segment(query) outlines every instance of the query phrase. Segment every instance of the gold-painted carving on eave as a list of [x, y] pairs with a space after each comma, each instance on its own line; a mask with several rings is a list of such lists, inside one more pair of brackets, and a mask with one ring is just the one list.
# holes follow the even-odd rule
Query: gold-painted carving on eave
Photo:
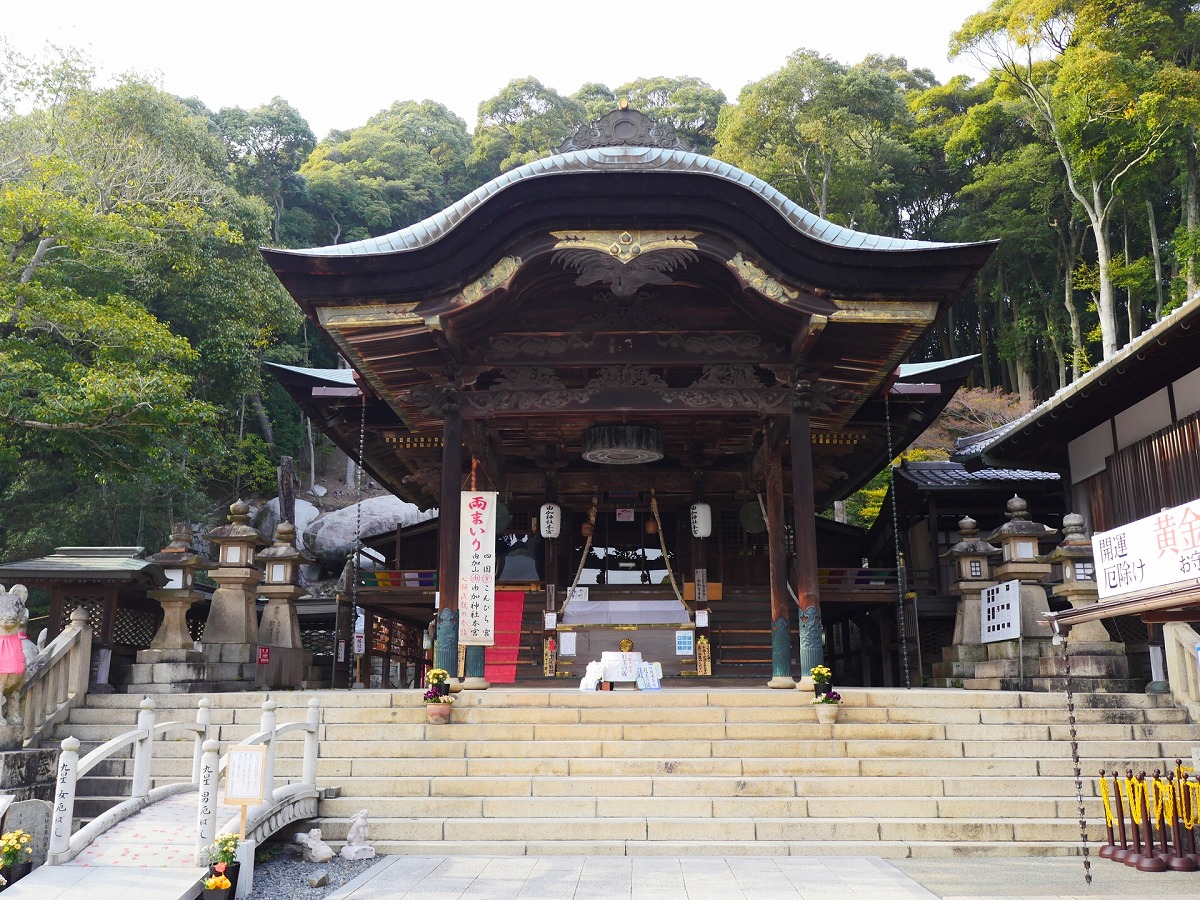
[[786, 303], [790, 300], [798, 299], [800, 294], [799, 290], [785, 285], [769, 275], [756, 263], [746, 258], [739, 252], [731, 259], [727, 261], [727, 265], [737, 273], [745, 284], [768, 298], [781, 303]]
[[927, 324], [936, 318], [939, 304], [935, 301], [889, 301], [833, 300], [838, 309], [829, 317], [835, 322], [891, 323], [898, 324]]
[[693, 239], [699, 236], [699, 232], [650, 230], [582, 230], [550, 232], [558, 240], [553, 249], [583, 249], [605, 253], [623, 264], [628, 264], [643, 254], [668, 249], [698, 249]]
[[467, 305], [474, 303], [506, 282], [518, 271], [522, 261], [520, 257], [508, 256], [498, 261], [491, 269], [478, 279], [464, 287], [453, 299], [452, 303]]
[[349, 328], [404, 324], [418, 324], [423, 321], [422, 316], [414, 311], [418, 304], [412, 302], [395, 304], [369, 304], [341, 307], [323, 307], [318, 310], [318, 317], [322, 326], [334, 328]]

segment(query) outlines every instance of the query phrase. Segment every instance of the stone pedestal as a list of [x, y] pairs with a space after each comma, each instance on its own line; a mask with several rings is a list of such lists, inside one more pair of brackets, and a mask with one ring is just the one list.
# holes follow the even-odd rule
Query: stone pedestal
[[29, 848], [32, 852], [28, 859], [35, 869], [45, 864], [48, 851], [53, 805], [49, 800], [36, 799], [14, 801], [3, 813], [3, 832], [22, 830], [31, 836]]
[[0, 794], [11, 795], [17, 801], [32, 800], [53, 801], [56, 782], [57, 748], [37, 748], [0, 752]]
[[221, 585], [213, 594], [210, 611], [203, 636], [204, 644], [240, 645], [247, 648], [258, 643], [258, 623], [256, 609], [257, 589], [261, 576], [259, 569], [252, 567], [224, 567], [212, 571], [209, 575]]
[[984, 590], [997, 584], [990, 577], [990, 558], [999, 554], [1000, 550], [980, 538], [976, 520], [967, 515], [957, 523], [961, 540], [942, 557], [953, 562], [958, 578], [948, 591], [959, 598], [951, 646], [942, 649], [942, 661], [933, 664], [929, 686], [946, 688], [963, 686], [965, 680], [974, 677], [976, 664], [987, 659], [986, 648], [980, 643], [981, 631], [981, 597]]

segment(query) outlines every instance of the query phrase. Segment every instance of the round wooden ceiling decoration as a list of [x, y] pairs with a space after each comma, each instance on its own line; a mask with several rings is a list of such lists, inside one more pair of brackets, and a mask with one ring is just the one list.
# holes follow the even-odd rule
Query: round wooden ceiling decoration
[[659, 429], [642, 426], [621, 425], [617, 426], [595, 426], [584, 431], [582, 443], [583, 447], [582, 458], [588, 461], [608, 465], [628, 465], [655, 462], [664, 457], [662, 433]]

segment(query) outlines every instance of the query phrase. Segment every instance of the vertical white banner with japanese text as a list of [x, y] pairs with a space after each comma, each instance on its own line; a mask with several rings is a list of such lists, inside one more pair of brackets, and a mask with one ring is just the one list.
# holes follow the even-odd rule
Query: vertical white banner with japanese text
[[464, 491], [461, 495], [458, 608], [459, 612], [459, 645], [494, 646], [496, 556], [496, 515], [497, 493], [493, 491]]

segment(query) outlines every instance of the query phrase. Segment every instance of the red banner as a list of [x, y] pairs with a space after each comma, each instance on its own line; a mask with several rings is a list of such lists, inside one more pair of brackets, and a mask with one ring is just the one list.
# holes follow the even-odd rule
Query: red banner
[[495, 591], [495, 645], [485, 648], [485, 678], [491, 684], [510, 684], [515, 682], [525, 598], [525, 593], [521, 591], [499, 591]]

